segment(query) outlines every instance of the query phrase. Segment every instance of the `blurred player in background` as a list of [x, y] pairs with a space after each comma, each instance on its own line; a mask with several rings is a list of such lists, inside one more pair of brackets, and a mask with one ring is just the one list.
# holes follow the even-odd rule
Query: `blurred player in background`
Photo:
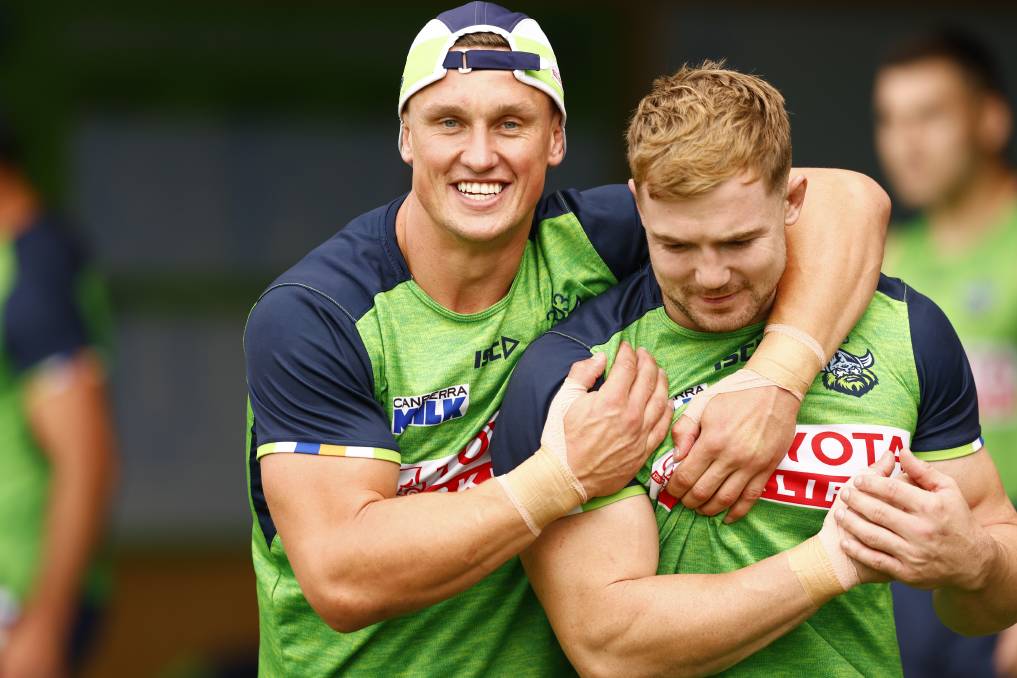
[[[888, 246], [885, 270], [914, 284], [944, 309], [961, 337], [973, 368], [984, 437], [1011, 500], [1017, 499], [1017, 276], [1013, 267], [1017, 252], [1017, 178], [1005, 155], [1012, 130], [1012, 111], [1005, 96], [1000, 68], [986, 47], [970, 36], [953, 31], [940, 31], [911, 39], [894, 47], [881, 64], [875, 77], [874, 100], [877, 151], [897, 201], [920, 212], [918, 217], [897, 229]], [[929, 594], [896, 586], [898, 626], [906, 672], [915, 675], [991, 675], [992, 638], [963, 639], [950, 633], [933, 617]], [[998, 669], [1017, 676], [1017, 630], [1003, 633], [996, 656]]]
[[114, 442], [102, 351], [108, 323], [104, 293], [96, 278], [87, 268], [78, 247], [43, 210], [20, 165], [19, 154], [13, 135], [0, 123], [0, 678], [63, 677], [78, 668], [91, 638], [108, 584], [107, 568], [96, 555], [116, 477]]

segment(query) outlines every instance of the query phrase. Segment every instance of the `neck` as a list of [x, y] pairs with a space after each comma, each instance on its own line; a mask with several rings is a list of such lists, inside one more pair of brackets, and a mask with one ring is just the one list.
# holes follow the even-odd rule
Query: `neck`
[[415, 282], [433, 299], [446, 308], [457, 313], [468, 314], [480, 312], [492, 306], [507, 294], [517, 273], [529, 234], [528, 226], [533, 217], [525, 221], [525, 228], [521, 225], [495, 241], [479, 243], [462, 239], [435, 224], [411, 191], [399, 210], [396, 219], [397, 241]]
[[947, 198], [932, 206], [927, 213], [933, 240], [943, 252], [953, 252], [975, 245], [984, 234], [995, 226], [1004, 210], [1010, 207], [1017, 198], [1017, 176], [1000, 161], [987, 162], [961, 187]]
[[34, 192], [21, 181], [13, 178], [4, 177], [0, 182], [0, 235], [8, 237], [14, 237], [30, 226], [37, 212], [37, 202]]

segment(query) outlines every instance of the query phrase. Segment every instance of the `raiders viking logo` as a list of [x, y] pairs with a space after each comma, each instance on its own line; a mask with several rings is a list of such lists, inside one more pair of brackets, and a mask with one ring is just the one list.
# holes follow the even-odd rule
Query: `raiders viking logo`
[[869, 392], [878, 382], [878, 378], [870, 369], [874, 364], [874, 358], [871, 352], [867, 350], [863, 356], [858, 356], [839, 348], [833, 357], [822, 371], [822, 382], [827, 389], [856, 397], [860, 397]]

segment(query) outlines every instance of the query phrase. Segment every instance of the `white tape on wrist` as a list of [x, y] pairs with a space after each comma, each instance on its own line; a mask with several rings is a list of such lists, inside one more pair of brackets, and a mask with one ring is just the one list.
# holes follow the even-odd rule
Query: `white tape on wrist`
[[709, 402], [717, 395], [755, 388], [768, 387], [774, 386], [788, 390], [800, 400], [803, 396], [748, 368], [743, 368], [717, 382], [695, 396], [687, 406], [683, 414], [698, 424]]
[[564, 421], [567, 411], [576, 399], [589, 391], [583, 384], [567, 377], [550, 405], [541, 439], [541, 446], [532, 457], [509, 473], [496, 478], [532, 533], [537, 536], [545, 526], [554, 520], [565, 515], [588, 500], [588, 493], [573, 471], [568, 462]]
[[805, 331], [790, 325], [775, 323], [764, 326], [764, 334], [772, 332], [777, 332], [793, 338], [807, 347], [815, 354], [821, 366], [826, 364], [827, 360], [824, 350], [818, 341]]

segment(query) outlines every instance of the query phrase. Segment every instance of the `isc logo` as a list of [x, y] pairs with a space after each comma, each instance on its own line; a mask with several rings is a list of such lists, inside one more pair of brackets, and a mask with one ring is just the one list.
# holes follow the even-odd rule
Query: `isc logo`
[[395, 397], [392, 400], [392, 433], [399, 436], [408, 426], [434, 426], [465, 415], [469, 407], [469, 384], [454, 385], [424, 395]]

